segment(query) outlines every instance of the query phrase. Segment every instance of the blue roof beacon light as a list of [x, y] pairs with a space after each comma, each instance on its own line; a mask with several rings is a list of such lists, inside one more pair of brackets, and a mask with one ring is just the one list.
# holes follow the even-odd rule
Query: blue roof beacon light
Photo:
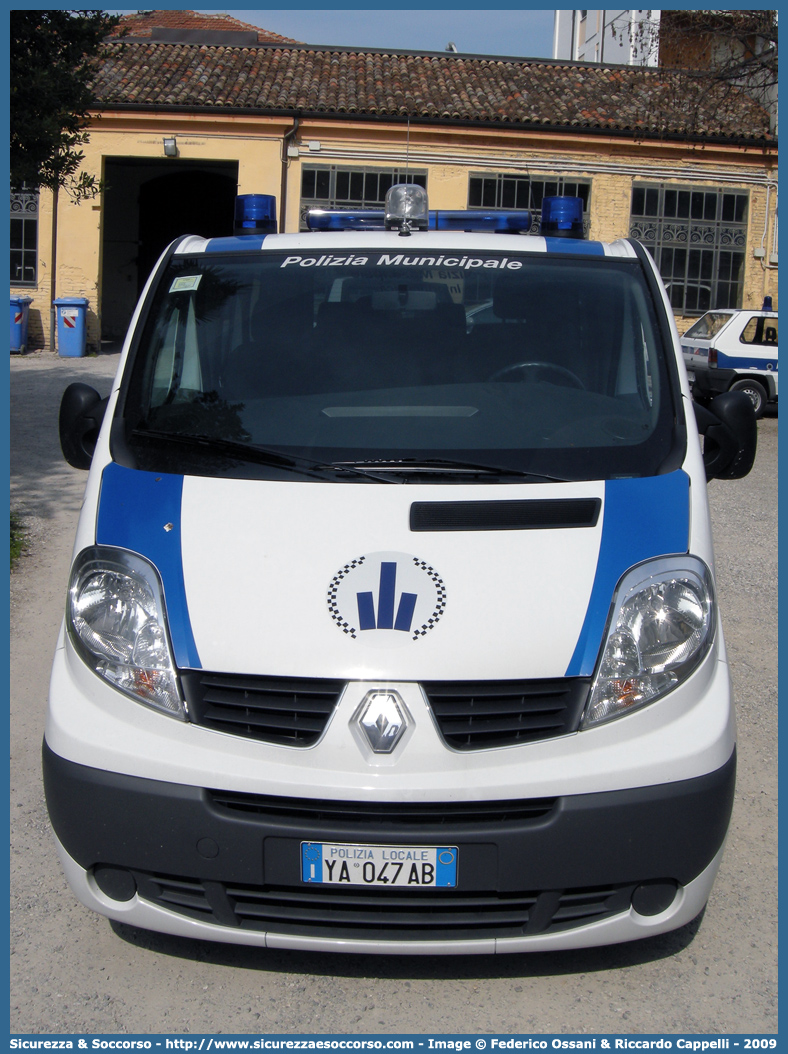
[[235, 204], [234, 235], [261, 235], [277, 233], [276, 204], [276, 196], [264, 194], [246, 194], [237, 196]]
[[771, 295], [766, 295], [763, 300], [762, 311], [769, 312], [773, 311], [773, 301]]
[[569, 196], [548, 196], [543, 198], [540, 231], [541, 236], [584, 239], [583, 223], [583, 203], [582, 198]]
[[418, 184], [395, 184], [387, 191], [384, 206], [384, 225], [386, 230], [397, 229], [401, 235], [409, 235], [413, 229], [427, 230], [429, 226], [429, 218], [428, 199], [426, 190]]

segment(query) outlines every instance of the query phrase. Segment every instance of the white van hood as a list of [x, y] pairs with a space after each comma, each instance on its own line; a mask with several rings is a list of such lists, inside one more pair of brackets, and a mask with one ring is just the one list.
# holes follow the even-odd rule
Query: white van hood
[[[575, 648], [593, 584], [601, 531], [601, 518], [595, 529], [413, 532], [408, 528], [412, 502], [427, 500], [479, 500], [479, 487], [445, 488], [403, 485], [262, 483], [191, 478], [184, 484], [182, 549], [186, 595], [197, 649], [204, 668], [287, 675], [395, 679], [471, 679], [494, 675], [499, 678], [563, 676]], [[400, 612], [402, 628], [361, 628], [359, 593], [370, 609], [373, 623], [396, 624]], [[572, 496], [602, 497], [601, 486], [572, 487]], [[400, 608], [403, 595], [416, 598], [411, 621]], [[544, 498], [543, 488], [517, 488], [519, 497]], [[393, 595], [392, 617], [385, 618], [386, 598]]]
[[[98, 544], [121, 545], [149, 558], [162, 576], [176, 665], [220, 672], [349, 679], [451, 680], [543, 678], [592, 673], [616, 581], [629, 566], [651, 556], [687, 550], [688, 482], [682, 471], [647, 480], [511, 485], [454, 485], [285, 482], [154, 475], [110, 464], [104, 472], [97, 524]], [[411, 508], [414, 503], [538, 502], [590, 498], [601, 502], [594, 526], [505, 529], [465, 529], [411, 530]]]

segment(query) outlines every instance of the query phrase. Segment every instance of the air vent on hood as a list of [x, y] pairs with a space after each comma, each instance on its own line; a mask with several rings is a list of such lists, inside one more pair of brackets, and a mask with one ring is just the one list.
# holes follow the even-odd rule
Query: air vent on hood
[[487, 501], [415, 502], [411, 505], [410, 525], [411, 531], [475, 531], [574, 528], [595, 527], [599, 516], [602, 502], [597, 498], [569, 498], [563, 499]]

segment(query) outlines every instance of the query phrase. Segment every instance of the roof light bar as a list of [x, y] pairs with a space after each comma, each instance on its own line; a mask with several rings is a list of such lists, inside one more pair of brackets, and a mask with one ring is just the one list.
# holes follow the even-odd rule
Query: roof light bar
[[429, 212], [430, 229], [445, 231], [474, 231], [478, 232], [515, 233], [526, 232], [530, 229], [532, 221], [531, 213], [526, 210], [441, 210]]
[[[428, 215], [428, 229], [442, 231], [517, 233], [530, 231], [532, 220], [531, 213], [526, 210], [429, 210]], [[339, 210], [309, 209], [306, 217], [307, 229], [315, 231], [386, 230], [384, 212], [379, 210]]]
[[[388, 191], [384, 210], [338, 210], [312, 209], [308, 211], [306, 221], [309, 230], [398, 230], [400, 234], [409, 234], [413, 229], [447, 231], [511, 233], [529, 233], [532, 223], [532, 213], [524, 209], [428, 210], [426, 190], [417, 184], [397, 184]], [[583, 227], [583, 202], [580, 197], [566, 196], [543, 197], [540, 233], [544, 236], [584, 239], [585, 235]]]
[[318, 208], [308, 209], [306, 216], [307, 229], [315, 231], [372, 230], [384, 230], [384, 212], [380, 210], [329, 210]]

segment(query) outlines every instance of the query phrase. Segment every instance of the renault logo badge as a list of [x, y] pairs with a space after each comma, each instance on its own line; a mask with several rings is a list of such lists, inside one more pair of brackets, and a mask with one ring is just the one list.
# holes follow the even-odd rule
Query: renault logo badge
[[399, 694], [392, 690], [376, 689], [367, 693], [356, 713], [354, 721], [374, 754], [391, 754], [404, 735], [408, 727], [408, 712]]

